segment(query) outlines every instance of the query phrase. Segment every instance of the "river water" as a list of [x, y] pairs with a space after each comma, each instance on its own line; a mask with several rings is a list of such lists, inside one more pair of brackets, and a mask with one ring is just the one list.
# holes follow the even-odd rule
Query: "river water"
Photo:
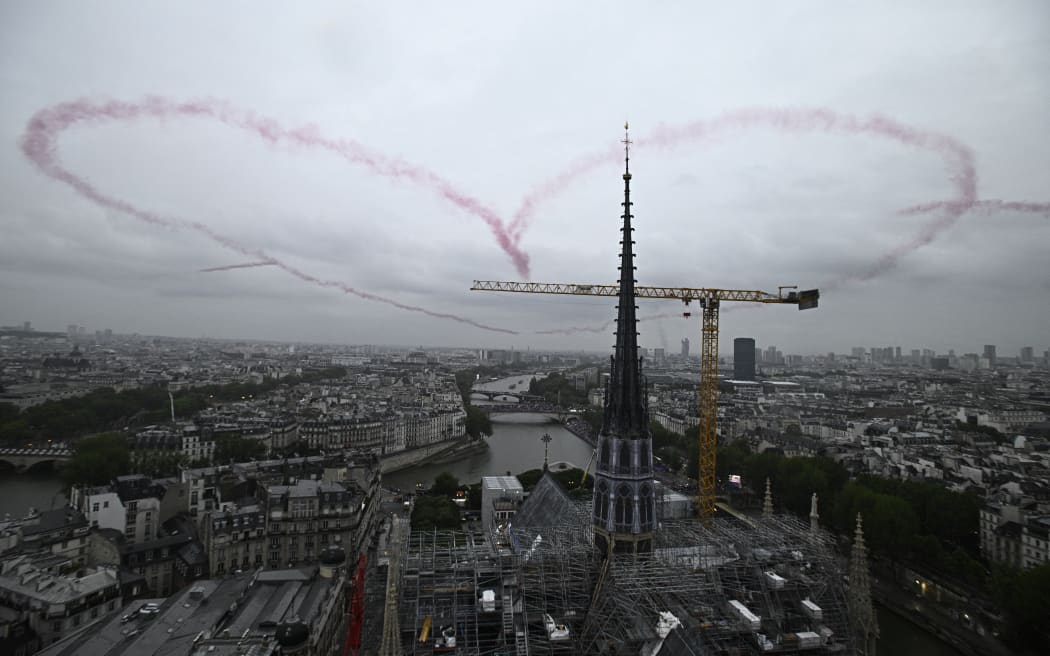
[[489, 392], [528, 393], [531, 381], [534, 378], [541, 380], [547, 376], [543, 373], [536, 373], [534, 374], [524, 374], [512, 376], [490, 381], [478, 381], [473, 385], [473, 389], [478, 391]]
[[22, 518], [26, 515], [30, 507], [40, 510], [47, 510], [64, 506], [67, 500], [62, 491], [63, 485], [55, 472], [42, 472], [17, 474], [13, 472], [5, 471], [0, 474], [0, 517]]
[[528, 470], [542, 468], [544, 456], [543, 434], [549, 434], [552, 439], [548, 447], [550, 464], [564, 460], [580, 468], [586, 467], [594, 450], [591, 446], [545, 416], [532, 414], [506, 414], [493, 418], [493, 435], [485, 438], [488, 448], [451, 462], [425, 464], [383, 476], [384, 486], [411, 490], [418, 482], [429, 488], [435, 477], [443, 472], [451, 473], [462, 483], [478, 483], [483, 476], [516, 475]]
[[[493, 419], [493, 435], [485, 438], [488, 448], [453, 461], [419, 465], [410, 469], [383, 475], [384, 486], [411, 490], [418, 483], [428, 488], [437, 475], [447, 471], [464, 484], [478, 483], [483, 476], [516, 475], [528, 470], [542, 468], [544, 456], [544, 443], [541, 438], [547, 433], [552, 438], [548, 446], [548, 457], [551, 464], [564, 461], [580, 468], [586, 467], [594, 450], [591, 446], [544, 415], [525, 413], [495, 415]], [[521, 374], [493, 381], [476, 382], [473, 389], [486, 392], [527, 393], [532, 377], [542, 378], [544, 374]], [[481, 397], [472, 401], [476, 405], [483, 405], [490, 402]], [[508, 398], [496, 396], [495, 402], [507, 402]]]

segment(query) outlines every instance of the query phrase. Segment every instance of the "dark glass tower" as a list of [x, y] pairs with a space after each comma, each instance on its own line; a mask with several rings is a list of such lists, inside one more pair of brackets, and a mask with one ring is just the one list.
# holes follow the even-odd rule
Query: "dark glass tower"
[[755, 339], [742, 337], [734, 339], [734, 379], [746, 381], [755, 381]]
[[596, 547], [605, 555], [616, 553], [647, 553], [651, 551], [655, 519], [655, 501], [653, 487], [652, 444], [647, 403], [641, 372], [641, 361], [638, 355], [634, 273], [630, 191], [629, 154], [630, 141], [625, 137], [624, 207], [621, 247], [617, 325], [615, 350], [611, 360], [611, 374], [606, 388], [603, 425], [598, 438], [592, 520]]

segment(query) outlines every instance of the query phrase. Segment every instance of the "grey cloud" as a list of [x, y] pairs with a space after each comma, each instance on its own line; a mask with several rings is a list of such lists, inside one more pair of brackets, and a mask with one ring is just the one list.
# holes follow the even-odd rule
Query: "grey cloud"
[[[199, 269], [247, 260], [196, 232], [156, 228], [99, 208], [33, 169], [17, 146], [34, 111], [75, 98], [221, 98], [290, 126], [313, 125], [326, 135], [357, 140], [379, 152], [427, 167], [509, 220], [526, 194], [582, 155], [612, 144], [625, 117], [639, 138], [661, 124], [678, 125], [738, 107], [822, 106], [863, 116], [880, 113], [922, 130], [954, 136], [976, 152], [980, 197], [1047, 202], [1050, 136], [1043, 125], [1050, 103], [1050, 7], [1034, 0], [1005, 11], [983, 2], [828, 7], [827, 3], [703, 5], [673, 4], [639, 11], [625, 3], [596, 14], [560, 4], [419, 6], [411, 13], [382, 5], [272, 3], [250, 14], [209, 4], [165, 6], [126, 2], [87, 8], [56, 2], [6, 4], [0, 12], [0, 171], [0, 324], [32, 319], [35, 325], [100, 322], [147, 332], [351, 341], [507, 345], [511, 339], [317, 288], [273, 267], [199, 275]], [[870, 139], [755, 129], [671, 149], [638, 148], [633, 164], [640, 282], [754, 287], [841, 282], [818, 313], [740, 309], [725, 315], [725, 337], [743, 331], [790, 352], [844, 348], [892, 334], [908, 345], [964, 349], [990, 341], [1038, 343], [1050, 311], [1028, 301], [1048, 284], [1036, 270], [1050, 221], [1025, 214], [970, 215], [874, 281], [844, 281], [920, 231], [935, 215], [900, 217], [900, 207], [948, 198], [953, 191], [942, 161], [927, 153]], [[319, 278], [338, 280], [397, 300], [527, 331], [576, 325], [601, 325], [613, 317], [609, 300], [485, 295], [466, 291], [474, 278], [517, 279], [518, 273], [478, 217], [407, 181], [390, 181], [316, 150], [266, 145], [242, 133], [202, 121], [172, 120], [71, 129], [57, 144], [64, 163], [103, 190], [152, 210], [198, 221]], [[618, 164], [610, 162], [541, 201], [520, 243], [531, 257], [534, 280], [615, 281], [621, 187]], [[515, 337], [519, 346], [608, 348], [611, 334]], [[678, 318], [642, 324], [649, 345], [696, 333], [691, 321]], [[995, 309], [1024, 317], [1008, 326], [970, 316], [974, 294], [995, 295]], [[678, 313], [676, 304], [653, 304], [652, 313]], [[957, 318], [960, 327], [944, 332], [945, 318]]]

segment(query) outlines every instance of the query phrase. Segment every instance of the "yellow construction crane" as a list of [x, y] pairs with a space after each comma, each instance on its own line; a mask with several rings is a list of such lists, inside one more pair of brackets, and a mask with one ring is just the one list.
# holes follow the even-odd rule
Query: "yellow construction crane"
[[[698, 515], [705, 520], [713, 516], [715, 509], [716, 483], [716, 441], [718, 386], [718, 340], [720, 303], [724, 301], [793, 304], [803, 310], [818, 307], [819, 290], [797, 291], [797, 286], [780, 286], [776, 294], [757, 290], [736, 290], [707, 288], [634, 286], [635, 298], [662, 299], [676, 299], [688, 304], [696, 300], [702, 308], [701, 373], [699, 393], [699, 430]], [[602, 285], [485, 281], [474, 281], [471, 290], [522, 293], [615, 297], [619, 295], [619, 285]]]

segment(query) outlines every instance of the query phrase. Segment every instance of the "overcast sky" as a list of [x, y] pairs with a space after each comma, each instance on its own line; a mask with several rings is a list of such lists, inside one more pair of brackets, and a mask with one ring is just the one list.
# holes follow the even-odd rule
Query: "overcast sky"
[[[616, 281], [623, 164], [613, 152], [628, 119], [635, 144], [631, 159], [638, 283], [771, 290], [793, 284], [824, 289], [819, 310], [801, 313], [787, 306], [736, 307], [722, 317], [722, 352], [740, 335], [791, 353], [844, 352], [854, 345], [972, 351], [994, 342], [1006, 356], [1027, 345], [1050, 348], [1050, 2], [933, 2], [373, 3], [52, 2], [0, 2], [0, 323], [63, 330], [67, 324], [153, 334], [358, 343], [609, 349], [613, 330], [547, 335], [536, 331], [600, 327], [614, 317], [613, 299], [487, 294], [467, 291], [474, 279], [521, 280], [513, 253], [528, 256], [531, 280], [607, 284]], [[640, 302], [641, 327], [641, 345], [675, 350], [685, 335], [699, 343], [698, 313], [686, 320], [675, 301]], [[367, 300], [307, 281], [311, 277], [520, 334], [500, 333]], [[80, 122], [39, 122], [30, 137], [52, 139], [50, 152], [23, 148], [34, 114], [80, 100]], [[95, 111], [110, 100], [140, 108], [147, 97], [168, 115], [105, 119]], [[533, 211], [525, 227], [498, 243], [527, 198]], [[259, 261], [263, 256], [281, 264], [202, 274], [201, 269]], [[270, 142], [249, 128], [269, 118]], [[993, 200], [1035, 202], [1035, 207], [996, 206]], [[926, 212], [901, 213], [902, 208], [940, 203]], [[212, 114], [187, 115], [190, 100]]]

